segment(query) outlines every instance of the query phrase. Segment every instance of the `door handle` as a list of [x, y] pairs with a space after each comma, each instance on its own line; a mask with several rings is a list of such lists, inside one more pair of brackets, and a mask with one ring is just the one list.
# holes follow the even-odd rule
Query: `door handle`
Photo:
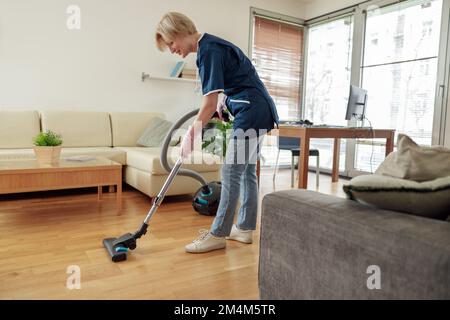
[[439, 96], [442, 98], [444, 98], [445, 85], [444, 84], [440, 84], [439, 86], [438, 95]]

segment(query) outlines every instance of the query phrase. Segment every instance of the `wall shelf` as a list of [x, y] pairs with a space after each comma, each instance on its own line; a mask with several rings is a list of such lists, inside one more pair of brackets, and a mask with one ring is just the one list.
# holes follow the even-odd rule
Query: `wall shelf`
[[141, 80], [144, 81], [145, 81], [145, 79], [155, 80], [172, 81], [188, 82], [193, 83], [198, 83], [201, 81], [194, 79], [180, 78], [170, 77], [156, 76], [152, 76], [143, 72], [142, 71]]

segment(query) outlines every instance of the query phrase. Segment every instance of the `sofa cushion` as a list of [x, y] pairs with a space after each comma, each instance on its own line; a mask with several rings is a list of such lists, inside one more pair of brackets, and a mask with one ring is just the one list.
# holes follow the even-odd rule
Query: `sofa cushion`
[[[61, 152], [61, 157], [68, 157], [78, 155], [100, 156], [104, 157], [121, 164], [124, 165], [126, 164], [126, 152], [109, 147], [97, 147], [89, 148], [63, 148]], [[35, 159], [34, 149], [0, 149], [0, 160], [10, 160], [31, 159]]]
[[[170, 129], [173, 125], [173, 123], [167, 120], [163, 119], [159, 117], [154, 117], [149, 120], [149, 122], [147, 126], [139, 138], [137, 142], [137, 146], [150, 147], [161, 147]], [[170, 145], [173, 146], [177, 145], [180, 139], [180, 136], [173, 136], [170, 142]]]
[[[167, 175], [154, 175], [148, 172], [140, 170], [130, 166], [125, 166], [124, 171], [124, 181], [128, 184], [151, 197], [155, 197], [159, 193], [167, 178]], [[166, 194], [167, 196], [171, 195], [190, 194], [196, 192], [200, 187], [200, 182], [190, 177], [177, 175], [168, 189]], [[203, 172], [202, 176], [207, 182], [220, 180], [220, 173], [218, 170], [213, 172]]]
[[112, 112], [110, 114], [112, 130], [113, 142], [113, 146], [118, 147], [134, 147], [138, 146], [137, 142], [139, 138], [142, 134], [146, 128], [149, 122], [152, 118], [157, 117], [164, 119], [165, 115], [161, 113], [143, 112]]
[[[161, 148], [135, 147], [118, 147], [117, 149], [126, 151], [127, 155], [127, 165], [143, 171], [149, 172], [155, 175], [167, 175], [167, 171], [161, 166], [160, 157]], [[220, 170], [220, 158], [208, 153], [203, 153], [203, 156], [206, 162], [198, 164], [183, 164], [183, 168], [193, 170], [197, 172], [211, 172]], [[180, 153], [180, 147], [174, 147], [169, 149], [169, 163], [175, 163]]]
[[63, 142], [62, 147], [108, 147], [112, 146], [111, 129], [109, 114], [104, 112], [67, 111], [44, 111], [41, 113], [42, 131], [51, 130], [62, 135]]
[[391, 177], [374, 174], [375, 175], [365, 175], [356, 177], [344, 185], [344, 190], [350, 199], [375, 206], [379, 208], [408, 213], [430, 218], [445, 219], [449, 215], [450, 209], [450, 176], [429, 181], [423, 182], [419, 182]]
[[33, 139], [40, 131], [40, 123], [38, 111], [14, 111], [0, 111], [0, 149], [5, 148], [31, 148], [33, 145]]
[[442, 177], [450, 176], [450, 149], [439, 146], [426, 147], [417, 145], [412, 139], [405, 135], [399, 134], [398, 137], [397, 151], [388, 155], [378, 168], [375, 173], [388, 176], [416, 181], [427, 181]]

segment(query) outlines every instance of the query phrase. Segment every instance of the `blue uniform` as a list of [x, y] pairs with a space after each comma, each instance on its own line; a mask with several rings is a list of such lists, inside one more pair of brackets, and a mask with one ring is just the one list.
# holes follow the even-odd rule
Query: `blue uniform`
[[197, 61], [196, 61], [202, 84], [202, 91], [204, 96], [214, 92], [223, 92], [227, 96], [226, 103], [227, 108], [234, 117], [234, 129], [253, 129], [257, 130], [264, 129], [269, 131], [274, 128], [274, 124], [278, 124], [278, 116], [275, 104], [261, 80], [251, 62], [239, 48], [231, 43], [218, 37], [205, 33], [200, 39], [198, 44]]

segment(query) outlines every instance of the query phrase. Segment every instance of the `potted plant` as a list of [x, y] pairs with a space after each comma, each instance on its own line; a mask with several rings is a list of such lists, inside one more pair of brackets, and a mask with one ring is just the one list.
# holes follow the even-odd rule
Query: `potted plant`
[[36, 157], [37, 161], [41, 164], [54, 164], [59, 163], [60, 155], [61, 151], [62, 139], [61, 135], [55, 133], [49, 130], [40, 133], [34, 137], [34, 150]]

